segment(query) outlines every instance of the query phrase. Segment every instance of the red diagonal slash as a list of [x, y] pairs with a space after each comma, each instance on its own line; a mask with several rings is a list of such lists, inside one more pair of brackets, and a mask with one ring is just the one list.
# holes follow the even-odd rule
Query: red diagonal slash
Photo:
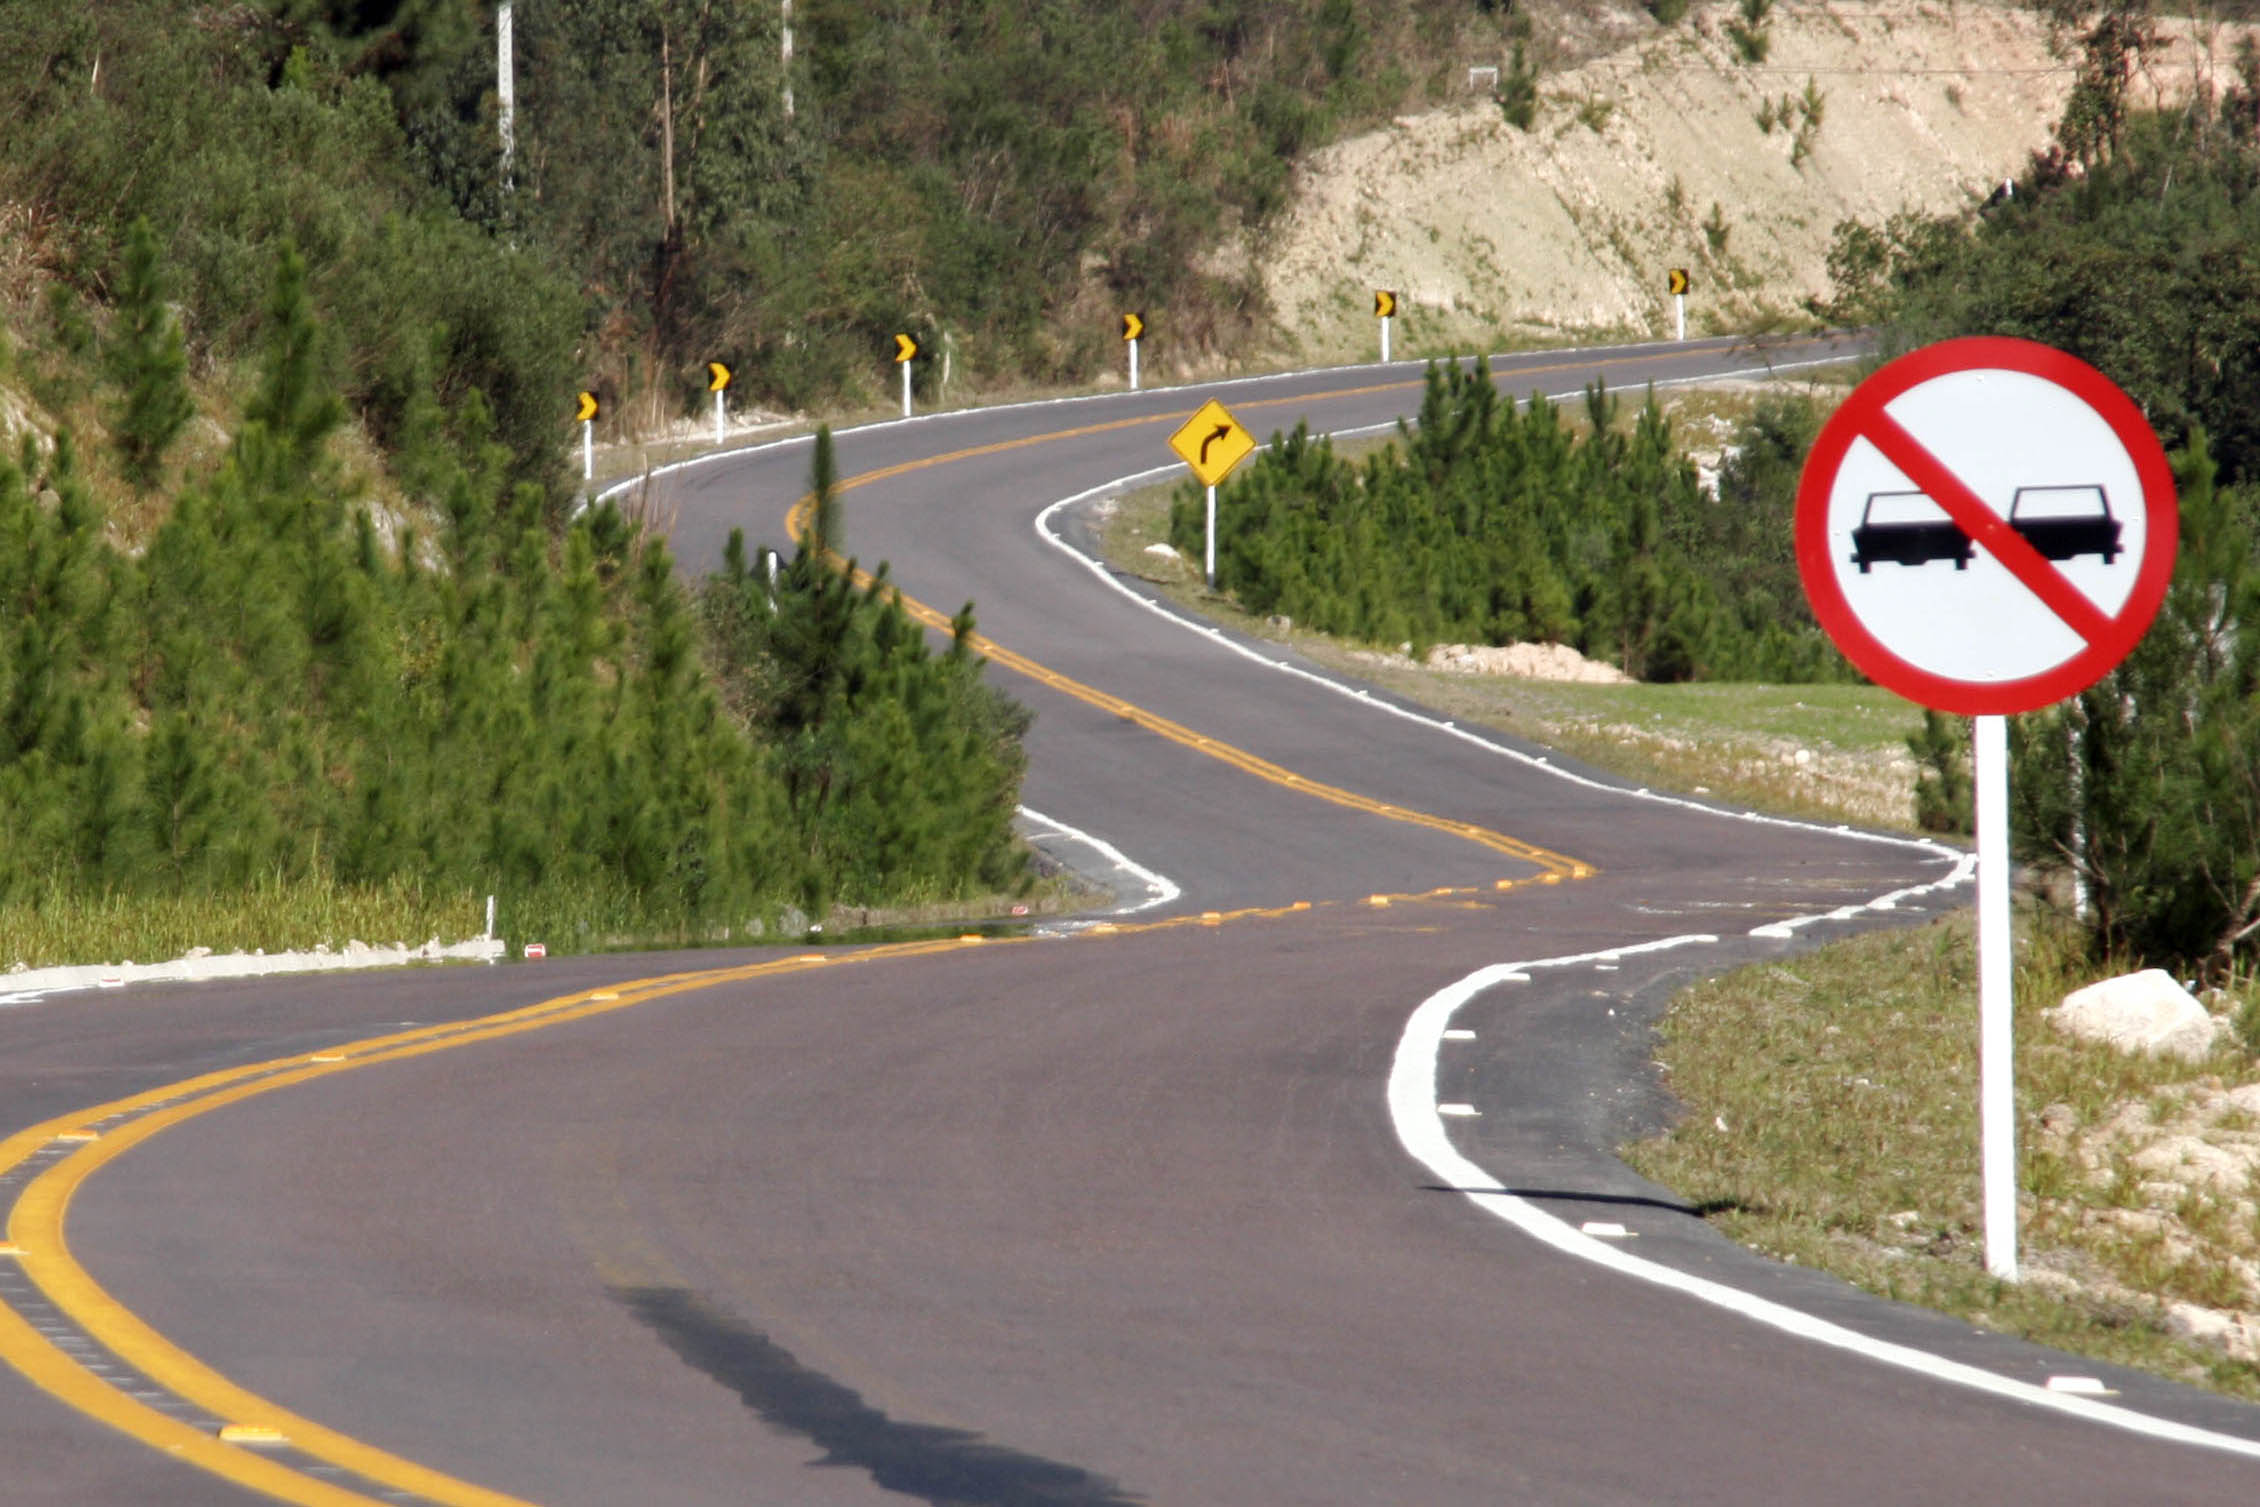
[[2099, 644], [2112, 629], [2113, 621], [1931, 453], [1887, 411], [1879, 408], [1860, 431], [1885, 457], [1946, 512], [1976, 546], [1987, 551], [2089, 645]]

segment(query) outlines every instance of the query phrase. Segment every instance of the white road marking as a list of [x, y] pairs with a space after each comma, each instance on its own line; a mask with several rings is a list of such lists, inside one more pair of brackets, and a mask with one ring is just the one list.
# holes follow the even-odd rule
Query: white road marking
[[1103, 839], [1025, 806], [1019, 806], [1018, 813], [1030, 822], [1047, 827], [1067, 839], [1082, 843], [1125, 872], [1129, 873], [1147, 887], [1149, 897], [1144, 901], [1119, 907], [1112, 914], [1133, 914], [1172, 902], [1180, 897], [1182, 889], [1165, 876], [1132, 860], [1119, 849]]
[[[1312, 683], [1376, 711], [1425, 726], [1523, 765], [1591, 790], [1729, 819], [1913, 850], [1952, 867], [1938, 880], [1881, 895], [1865, 904], [1782, 920], [1753, 929], [1752, 936], [1787, 941], [1796, 931], [1828, 920], [1851, 919], [1866, 911], [1890, 912], [1901, 903], [1969, 883], [1974, 876], [1975, 855], [1929, 839], [1859, 831], [1844, 825], [1818, 823], [1717, 806], [1686, 797], [1605, 782], [1561, 769], [1543, 755], [1529, 755], [1437, 718], [1373, 697], [1369, 690], [1273, 657], [1269, 645], [1254, 647], [1234, 641], [1213, 626], [1195, 620], [1126, 586], [1104, 563], [1078, 550], [1052, 528], [1053, 518], [1064, 510], [1124, 493], [1182, 471], [1175, 463], [1146, 468], [1055, 501], [1041, 510], [1032, 523], [1037, 535], [1118, 595], [1178, 627], [1201, 635], [1243, 658]], [[1334, 432], [1332, 438], [1348, 438], [1393, 431], [1396, 421]], [[1771, 367], [1776, 372], [1841, 363], [1834, 358]], [[1671, 379], [1655, 386], [1697, 385], [1722, 378]], [[1576, 397], [1576, 392], [1550, 395], [1558, 400]]]
[[1718, 943], [1714, 935], [1689, 935], [1603, 952], [1494, 965], [1476, 971], [1430, 996], [1413, 1012], [1398, 1046], [1387, 1088], [1389, 1112], [1404, 1149], [1446, 1185], [1457, 1189], [1477, 1207], [1557, 1251], [1718, 1307], [1769, 1328], [1930, 1378], [2166, 1442], [2210, 1448], [2260, 1461], [2260, 1442], [2158, 1418], [2070, 1391], [2032, 1384], [1892, 1342], [1880, 1340], [1767, 1299], [1633, 1255], [1586, 1234], [1514, 1194], [1450, 1143], [1434, 1093], [1441, 1037], [1457, 1010], [1484, 991], [1506, 981], [1528, 981], [1528, 969], [1569, 967], [1636, 954]]

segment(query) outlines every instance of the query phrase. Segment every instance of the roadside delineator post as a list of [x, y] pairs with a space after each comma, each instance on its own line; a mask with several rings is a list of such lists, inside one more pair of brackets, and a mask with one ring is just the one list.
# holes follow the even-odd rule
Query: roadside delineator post
[[893, 359], [901, 370], [901, 407], [902, 417], [907, 419], [913, 416], [912, 399], [912, 366], [920, 351], [919, 343], [910, 335], [898, 332], [894, 337], [896, 344], [896, 353]]

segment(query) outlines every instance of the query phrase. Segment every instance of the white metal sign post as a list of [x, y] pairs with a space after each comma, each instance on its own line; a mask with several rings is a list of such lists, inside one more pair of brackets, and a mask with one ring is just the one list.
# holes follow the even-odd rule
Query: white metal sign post
[[901, 372], [901, 415], [906, 419], [913, 416], [912, 399], [912, 366], [920, 350], [918, 342], [908, 334], [898, 333], [894, 336], [897, 348], [894, 360]]
[[731, 370], [720, 361], [709, 361], [708, 366], [710, 380], [709, 385], [714, 397], [715, 444], [719, 447], [726, 443], [725, 392], [732, 378]]
[[599, 401], [593, 393], [583, 389], [577, 396], [576, 418], [581, 428], [584, 482], [591, 481], [593, 477], [593, 423], [599, 412]]
[[1140, 388], [1140, 368], [1139, 363], [1140, 341], [1145, 329], [1142, 313], [1128, 311], [1122, 315], [1122, 338], [1127, 348], [1129, 390], [1136, 393]]
[[1937, 710], [1973, 716], [1978, 878], [1981, 1154], [1987, 1270], [2006, 1281], [2017, 1278], [2013, 1003], [2005, 716], [2038, 709], [2081, 691], [2115, 666], [2148, 628], [2170, 581], [2179, 526], [2171, 470], [2153, 432], [2129, 398], [2095, 369], [2060, 351], [2021, 340], [1981, 337], [1941, 342], [1893, 361], [1855, 390], [1817, 437], [1800, 482], [1795, 529], [1800, 574], [1816, 617], [1851, 661], [1881, 685]]
[[1204, 404], [1170, 439], [1171, 447], [1206, 487], [1206, 521], [1204, 551], [1204, 580], [1209, 589], [1214, 589], [1217, 527], [1217, 485], [1256, 447], [1253, 437], [1221, 404], [1213, 399]]

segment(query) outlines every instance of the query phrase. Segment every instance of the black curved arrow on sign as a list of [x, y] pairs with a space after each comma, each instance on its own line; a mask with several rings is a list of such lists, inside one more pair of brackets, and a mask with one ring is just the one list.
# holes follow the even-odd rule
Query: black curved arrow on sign
[[1200, 449], [1200, 464], [1206, 467], [1210, 448], [1213, 444], [1230, 436], [1232, 430], [1229, 424], [1219, 423], [1210, 435], [1203, 439]]

